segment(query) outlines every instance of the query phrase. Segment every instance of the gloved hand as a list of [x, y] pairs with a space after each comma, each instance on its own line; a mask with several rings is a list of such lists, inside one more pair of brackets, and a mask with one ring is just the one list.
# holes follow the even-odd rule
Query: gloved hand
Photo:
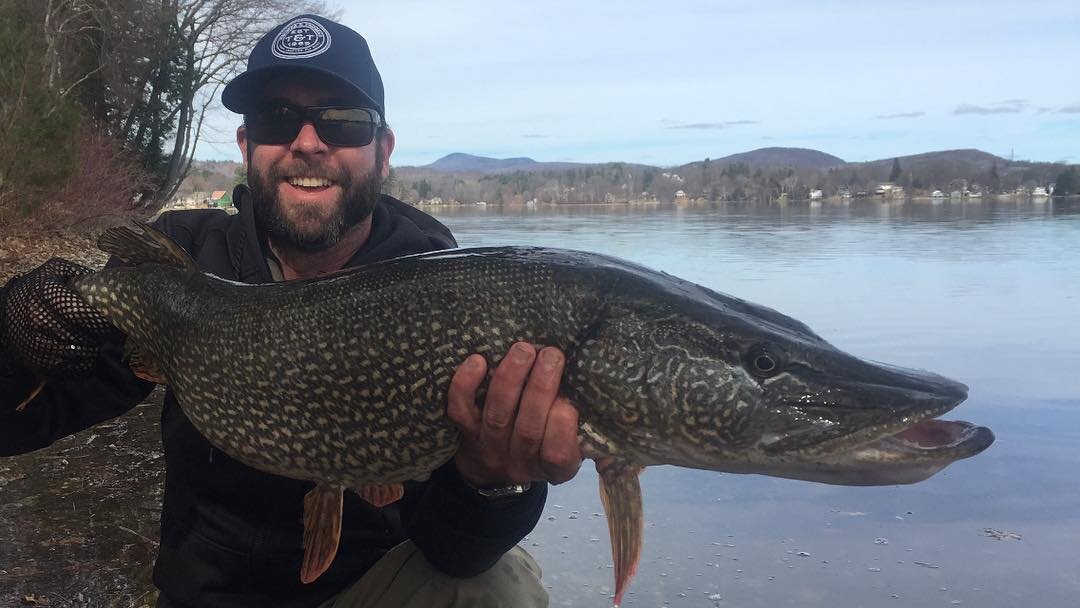
[[109, 322], [67, 286], [71, 279], [93, 272], [88, 268], [60, 258], [53, 258], [27, 274], [11, 279], [0, 293], [0, 350], [6, 351], [6, 357], [16, 362], [43, 378], [87, 375], [93, 367], [103, 343], [119, 334]]

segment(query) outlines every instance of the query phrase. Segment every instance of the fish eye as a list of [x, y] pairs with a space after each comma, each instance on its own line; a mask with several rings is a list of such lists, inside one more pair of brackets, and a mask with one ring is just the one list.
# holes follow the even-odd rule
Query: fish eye
[[764, 353], [757, 355], [754, 360], [754, 366], [757, 371], [764, 373], [770, 373], [776, 370], [777, 364], [773, 358], [768, 353]]
[[781, 360], [778, 355], [764, 346], [758, 345], [751, 349], [748, 354], [749, 371], [754, 375], [763, 378], [775, 375], [780, 372], [781, 364]]

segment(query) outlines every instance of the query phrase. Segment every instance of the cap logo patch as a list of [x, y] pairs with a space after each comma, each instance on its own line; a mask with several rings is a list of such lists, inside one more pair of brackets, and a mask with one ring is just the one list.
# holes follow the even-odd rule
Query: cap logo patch
[[314, 57], [327, 51], [331, 44], [331, 37], [329, 32], [317, 21], [307, 18], [300, 18], [287, 23], [277, 35], [272, 43], [272, 54], [281, 59], [304, 59]]

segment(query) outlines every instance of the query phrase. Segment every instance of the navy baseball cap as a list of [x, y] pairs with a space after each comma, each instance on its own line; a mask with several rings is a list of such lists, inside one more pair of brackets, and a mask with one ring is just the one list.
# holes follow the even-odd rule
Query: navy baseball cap
[[261, 86], [268, 77], [285, 71], [302, 70], [325, 74], [345, 83], [364, 101], [364, 105], [376, 109], [385, 121], [384, 92], [382, 80], [370, 52], [367, 42], [360, 34], [345, 26], [320, 16], [305, 13], [274, 28], [258, 41], [249, 56], [246, 70], [229, 82], [222, 92], [222, 104], [233, 112], [244, 113], [257, 101]]

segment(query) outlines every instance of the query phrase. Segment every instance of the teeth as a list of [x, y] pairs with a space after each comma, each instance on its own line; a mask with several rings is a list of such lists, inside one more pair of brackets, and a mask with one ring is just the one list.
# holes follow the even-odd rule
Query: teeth
[[322, 187], [329, 186], [333, 183], [325, 178], [303, 177], [293, 177], [288, 180], [291, 185], [305, 187]]

